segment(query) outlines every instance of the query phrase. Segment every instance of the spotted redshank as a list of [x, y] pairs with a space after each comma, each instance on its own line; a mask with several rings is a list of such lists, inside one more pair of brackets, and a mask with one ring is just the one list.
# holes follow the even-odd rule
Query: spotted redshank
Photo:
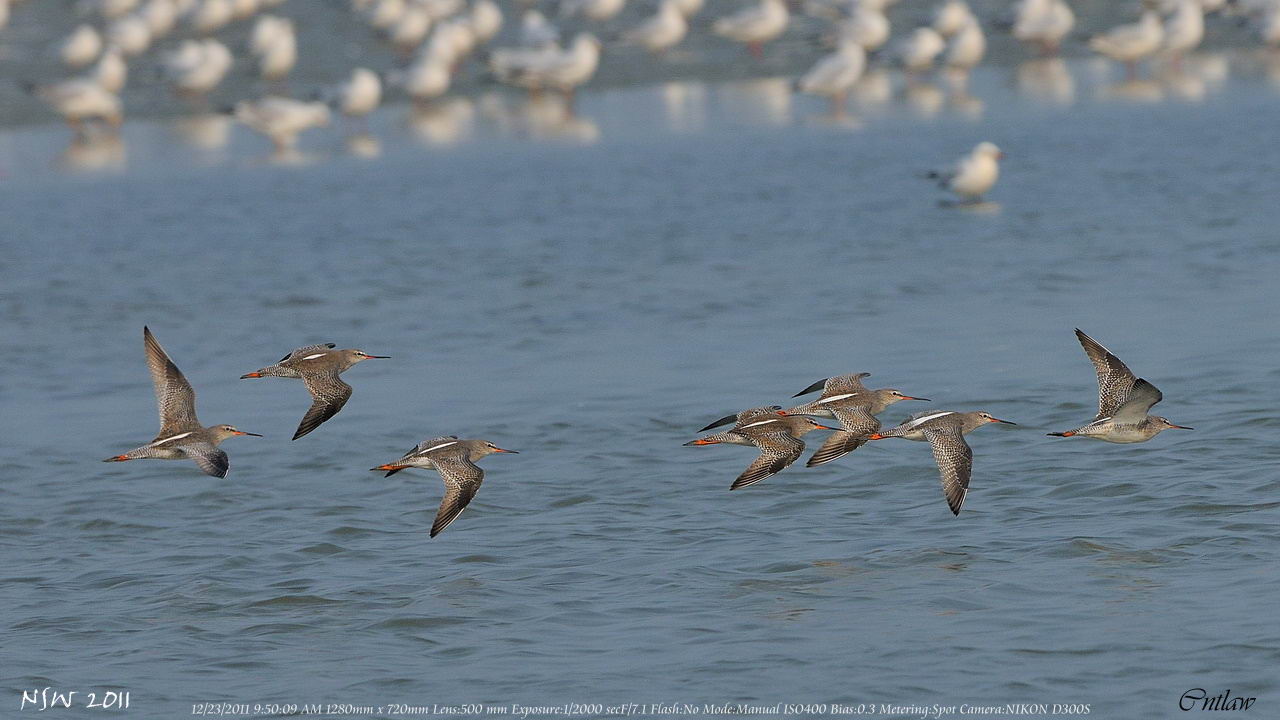
[[[769, 406], [742, 411], [731, 418], [736, 421], [734, 427], [727, 431], [688, 442], [684, 446], [707, 445], [724, 443], [756, 446], [762, 454], [731, 484], [730, 490], [736, 490], [761, 481], [777, 473], [791, 464], [803, 453], [805, 445], [801, 438], [804, 434], [816, 429], [837, 430], [830, 427], [822, 425], [803, 415], [784, 415], [779, 406]], [[725, 423], [718, 421], [702, 429], [706, 430]]]
[[445, 485], [445, 493], [430, 532], [430, 537], [434, 537], [442, 531], [465, 509], [480, 487], [484, 473], [474, 462], [480, 458], [495, 453], [517, 454], [517, 451], [502, 449], [490, 442], [478, 439], [460, 439], [455, 436], [444, 436], [426, 440], [413, 448], [397, 461], [377, 466], [370, 470], [383, 471], [389, 476], [406, 468], [413, 467], [437, 470]]
[[230, 425], [201, 426], [195, 411], [195, 394], [191, 385], [156, 340], [148, 328], [144, 326], [144, 346], [157, 400], [161, 426], [156, 438], [149, 444], [106, 459], [105, 462], [119, 462], [137, 459], [191, 459], [209, 476], [225, 477], [229, 468], [228, 455], [217, 446], [228, 437], [245, 435], [258, 437], [262, 435], [241, 431]]
[[881, 429], [881, 422], [875, 417], [892, 404], [905, 400], [929, 401], [928, 399], [906, 395], [893, 388], [868, 390], [861, 383], [861, 378], [870, 377], [869, 373], [837, 376], [815, 383], [796, 395], [798, 397], [822, 388], [820, 399], [784, 411], [789, 415], [799, 414], [832, 417], [840, 421], [843, 429], [830, 435], [807, 462], [805, 467], [812, 467], [833, 461], [862, 446], [871, 434]]
[[1164, 417], [1148, 415], [1150, 408], [1162, 400], [1162, 393], [1146, 380], [1137, 378], [1123, 362], [1099, 343], [1077, 328], [1075, 332], [1079, 341], [1095, 367], [1099, 389], [1099, 409], [1094, 421], [1081, 427], [1063, 432], [1048, 433], [1049, 435], [1062, 437], [1083, 436], [1114, 443], [1134, 443], [1145, 442], [1166, 429], [1194, 429], [1189, 427], [1174, 424]]
[[351, 396], [352, 388], [340, 379], [339, 375], [354, 365], [368, 359], [387, 359], [388, 356], [369, 355], [358, 349], [335, 350], [335, 344], [329, 344], [307, 346], [295, 349], [274, 365], [241, 376], [241, 379], [269, 377], [301, 378], [314, 401], [302, 420], [293, 438], [295, 440], [309, 433], [339, 412]]
[[944, 495], [953, 514], [958, 515], [968, 490], [972, 469], [973, 453], [963, 436], [977, 428], [990, 423], [1016, 424], [1009, 421], [996, 418], [985, 412], [973, 412], [961, 413], [950, 411], [934, 412], [920, 412], [894, 428], [871, 434], [868, 439], [874, 440], [895, 437], [916, 441], [929, 441], [940, 473]]

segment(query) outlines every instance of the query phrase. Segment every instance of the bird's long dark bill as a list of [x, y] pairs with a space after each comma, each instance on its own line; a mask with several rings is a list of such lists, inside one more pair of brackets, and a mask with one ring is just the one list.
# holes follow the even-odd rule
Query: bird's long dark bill
[[928, 398], [909, 396], [905, 396], [904, 394], [903, 399], [909, 400], [924, 401], [932, 402]]
[[1186, 426], [1175, 425], [1171, 425], [1172, 428], [1190, 430], [1194, 430], [1194, 428]]
[[510, 450], [499, 448], [495, 448], [495, 452], [500, 453], [519, 454], [519, 451]]
[[263, 435], [249, 432], [240, 431], [236, 433], [238, 435], [258, 437], [263, 437]]
[[365, 355], [366, 359], [391, 359], [391, 356], [383, 356]]
[[992, 418], [992, 422], [996, 422], [1005, 424], [1016, 425], [1016, 423], [1010, 421], [998, 419], [996, 418]]
[[822, 389], [827, 381], [827, 379], [823, 379], [814, 383], [805, 389], [793, 396], [794, 397], [799, 397]]

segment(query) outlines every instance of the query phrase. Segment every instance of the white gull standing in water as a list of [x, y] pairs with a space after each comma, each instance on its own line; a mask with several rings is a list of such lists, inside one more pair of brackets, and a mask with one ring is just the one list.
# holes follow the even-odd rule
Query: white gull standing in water
[[1163, 26], [1156, 11], [1145, 11], [1138, 23], [1119, 26], [1092, 38], [1089, 42], [1090, 48], [1112, 59], [1125, 63], [1128, 79], [1132, 80], [1136, 78], [1136, 62], [1154, 53], [1160, 48], [1164, 38]]
[[678, 0], [662, 0], [657, 12], [633, 28], [623, 33], [622, 42], [643, 47], [651, 53], [660, 53], [680, 43], [688, 32], [688, 22], [680, 8]]
[[1075, 26], [1075, 16], [1069, 5], [1063, 0], [1022, 0], [1015, 10], [1015, 18], [1012, 34], [1019, 41], [1037, 45], [1043, 55], [1050, 55], [1056, 53], [1063, 39]]
[[761, 0], [757, 5], [741, 10], [734, 14], [717, 19], [712, 27], [716, 34], [747, 45], [748, 49], [754, 57], [759, 58], [763, 56], [763, 45], [781, 35], [787, 28], [790, 18], [787, 8], [782, 0]]
[[1005, 154], [993, 143], [984, 141], [980, 143], [968, 154], [962, 158], [951, 171], [930, 173], [929, 177], [939, 179], [939, 185], [950, 190], [960, 196], [965, 203], [972, 204], [980, 202], [982, 198], [995, 184], [999, 176], [999, 161]]
[[861, 46], [849, 40], [843, 40], [835, 52], [821, 59], [799, 80], [798, 87], [802, 92], [829, 97], [831, 101], [831, 112], [833, 116], [839, 117], [844, 115], [846, 98], [850, 90], [860, 79], [866, 64], [865, 53]]

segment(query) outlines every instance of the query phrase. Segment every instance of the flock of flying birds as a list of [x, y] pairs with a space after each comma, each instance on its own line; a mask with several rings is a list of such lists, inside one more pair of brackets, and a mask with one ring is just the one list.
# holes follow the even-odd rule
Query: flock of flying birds
[[[329, 123], [331, 110], [360, 119], [380, 106], [385, 90], [394, 89], [417, 103], [430, 103], [450, 92], [460, 68], [471, 59], [481, 62], [494, 80], [535, 93], [562, 93], [571, 114], [573, 92], [594, 77], [605, 45], [642, 47], [658, 62], [692, 32], [705, 29], [760, 56], [803, 15], [806, 32], [816, 24], [824, 28], [816, 37], [835, 49], [796, 80], [799, 91], [830, 98], [835, 112], [843, 112], [846, 98], [871, 62], [896, 65], [911, 79], [939, 69], [961, 79], [984, 59], [989, 29], [999, 27], [1042, 54], [1055, 54], [1072, 36], [1077, 20], [1068, 0], [1012, 0], [1006, 17], [981, 19], [964, 0], [937, 0], [930, 21], [895, 35], [886, 10], [899, 0], [742, 0], [727, 14], [703, 20], [704, 0], [630, 0], [652, 13], [621, 28], [619, 18], [628, 0], [443, 0], [350, 0], [353, 21], [364, 23], [399, 56], [398, 68], [384, 73], [357, 66], [345, 83], [322, 92], [320, 101], [291, 98], [279, 91], [300, 58], [294, 20], [271, 13], [286, 0], [78, 0], [91, 19], [76, 26], [53, 48], [60, 61], [80, 75], [44, 85], [29, 84], [29, 89], [80, 131], [87, 122], [118, 126], [125, 116], [120, 93], [129, 77], [129, 63], [149, 52], [159, 55], [162, 74], [174, 93], [196, 105], [222, 83], [237, 62], [248, 63], [267, 85], [264, 97], [235, 103], [233, 116], [283, 149], [292, 147], [302, 131]], [[1138, 21], [1108, 30], [1087, 40], [1091, 50], [1125, 64], [1132, 77], [1140, 60], [1163, 54], [1176, 63], [1204, 39], [1206, 14], [1229, 14], [1251, 24], [1266, 44], [1280, 47], [1280, 0], [1143, 0]], [[216, 35], [226, 27], [253, 22], [245, 55], [239, 59]], [[0, 29], [20, 6], [22, 0], [0, 0]], [[569, 22], [582, 29], [564, 44], [558, 23]]]
[[[761, 453], [730, 487], [730, 491], [756, 484], [793, 464], [805, 451], [803, 436], [816, 429], [833, 431], [806, 463], [807, 468], [835, 461], [874, 439], [896, 438], [929, 442], [941, 477], [944, 496], [952, 513], [958, 515], [966, 498], [972, 473], [973, 453], [964, 436], [989, 423], [1015, 424], [984, 412], [924, 411], [886, 430], [876, 416], [900, 401], [929, 401], [889, 388], [870, 390], [862, 382], [870, 373], [856, 373], [819, 380], [794, 397], [822, 391], [816, 400], [787, 409], [777, 405], [750, 409], [719, 419], [702, 428], [702, 432], [733, 423], [729, 430], [689, 441], [686, 447], [726, 443], [756, 447]], [[209, 476], [226, 477], [230, 459], [218, 445], [232, 436], [263, 436], [225, 424], [204, 427], [196, 417], [194, 389], [145, 326], [144, 348], [157, 399], [161, 427], [153, 442], [107, 458], [105, 463], [144, 459], [190, 459]], [[1148, 412], [1163, 396], [1151, 383], [1138, 377], [1115, 355], [1077, 328], [1076, 336], [1096, 369], [1098, 384], [1098, 413], [1092, 421], [1077, 428], [1048, 435], [1063, 437], [1086, 437], [1114, 443], [1143, 443], [1168, 428], [1190, 429]], [[445, 436], [426, 439], [398, 459], [372, 468], [389, 476], [409, 467], [437, 470], [446, 489], [429, 535], [434, 538], [464, 510], [480, 487], [484, 473], [475, 461], [494, 453], [515, 453], [486, 440]], [[297, 441], [337, 414], [349, 399], [353, 390], [339, 375], [364, 360], [382, 358], [357, 349], [338, 349], [331, 343], [296, 348], [274, 364], [246, 374], [240, 378], [284, 377], [302, 380], [314, 400], [292, 438]], [[835, 418], [840, 427], [822, 425], [813, 418]]]

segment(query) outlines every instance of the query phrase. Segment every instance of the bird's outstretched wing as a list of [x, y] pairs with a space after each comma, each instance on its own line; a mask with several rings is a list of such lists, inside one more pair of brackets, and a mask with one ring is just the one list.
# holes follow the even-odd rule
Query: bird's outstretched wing
[[224, 478], [229, 470], [229, 459], [226, 453], [210, 443], [204, 442], [186, 444], [177, 448], [197, 464], [205, 474], [216, 477]]
[[800, 457], [805, 447], [803, 441], [786, 432], [775, 432], [752, 437], [752, 442], [761, 450], [761, 454], [731, 485], [730, 490], [736, 490], [760, 482], [787, 467]]
[[177, 434], [200, 427], [195, 411], [195, 393], [189, 382], [156, 340], [148, 328], [144, 326], [144, 345], [148, 364], [156, 395], [161, 428], [157, 437]]
[[340, 379], [335, 372], [319, 375], [304, 375], [303, 380], [314, 401], [302, 420], [293, 438], [295, 440], [309, 433], [339, 412], [351, 396], [352, 388]]
[[859, 448], [868, 441], [868, 436], [882, 429], [880, 421], [864, 406], [851, 408], [832, 408], [833, 413], [845, 429], [831, 434], [807, 462], [805, 467], [812, 467], [833, 461]]
[[973, 452], [964, 439], [959, 427], [954, 424], [923, 429], [923, 434], [930, 443], [936, 463], [939, 468], [944, 496], [953, 514], [958, 515], [965, 499], [971, 479]]
[[1134, 384], [1123, 404], [1116, 408], [1112, 417], [1115, 422], [1123, 424], [1134, 424], [1142, 422], [1147, 416], [1151, 407], [1162, 400], [1162, 393], [1150, 383], [1143, 379], [1138, 379]]
[[1128, 397], [1136, 381], [1136, 377], [1122, 361], [1099, 343], [1077, 328], [1075, 333], [1085, 352], [1095, 367], [1098, 379], [1099, 393], [1099, 409], [1095, 419], [1112, 416]]
[[483, 471], [473, 463], [460, 457], [432, 460], [445, 483], [445, 493], [430, 532], [430, 537], [435, 537], [457, 518], [473, 498], [480, 487], [483, 477]]

